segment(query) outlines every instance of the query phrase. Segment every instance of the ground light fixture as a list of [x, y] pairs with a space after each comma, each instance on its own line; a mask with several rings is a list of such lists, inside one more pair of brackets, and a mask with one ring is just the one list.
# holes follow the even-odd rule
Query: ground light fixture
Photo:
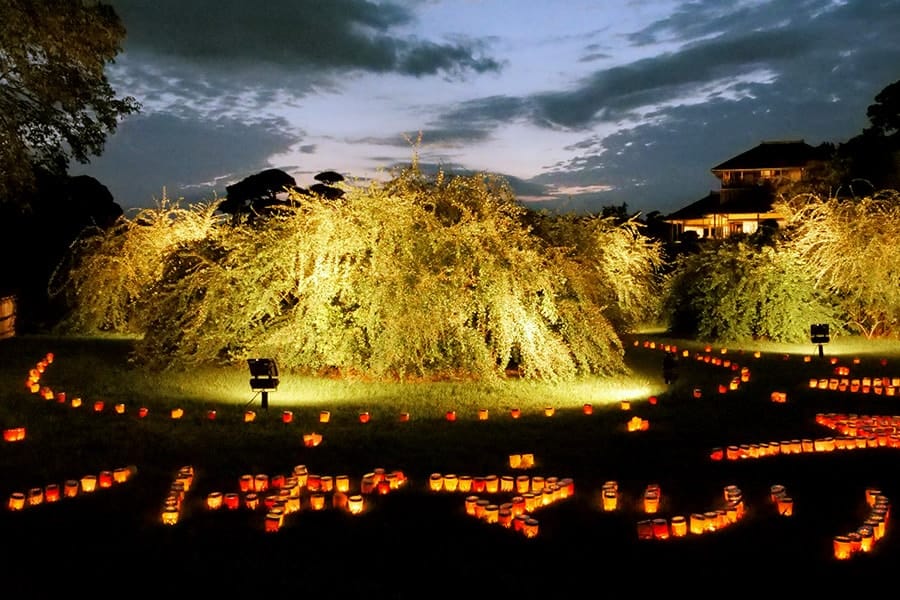
[[[250, 375], [250, 379], [249, 383], [252, 390], [260, 394], [261, 400], [261, 408], [268, 410], [268, 392], [276, 390], [279, 384], [279, 375], [276, 361], [272, 358], [251, 358], [247, 360]], [[250, 404], [256, 396], [250, 400]]]

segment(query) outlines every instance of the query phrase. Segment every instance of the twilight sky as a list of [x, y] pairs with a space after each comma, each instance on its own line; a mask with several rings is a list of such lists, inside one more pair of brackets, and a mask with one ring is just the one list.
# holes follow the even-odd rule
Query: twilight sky
[[410, 163], [420, 131], [419, 159], [425, 171], [492, 172], [508, 178], [521, 201], [561, 211], [599, 211], [603, 206], [627, 204], [629, 211], [670, 213], [719, 187], [709, 168], [766, 140], [804, 139], [811, 144], [846, 141], [867, 127], [866, 109], [879, 91], [900, 77], [900, 0], [259, 0], [109, 0], [128, 29], [123, 51], [108, 71], [114, 89], [143, 103], [142, 113], [126, 118], [90, 165], [73, 164], [69, 174], [90, 174], [107, 186], [123, 209], [154, 206], [163, 194], [186, 203], [224, 196], [226, 185], [267, 168], [281, 168], [306, 187], [321, 170], [336, 170], [357, 186], [372, 178], [385, 179], [393, 167]]

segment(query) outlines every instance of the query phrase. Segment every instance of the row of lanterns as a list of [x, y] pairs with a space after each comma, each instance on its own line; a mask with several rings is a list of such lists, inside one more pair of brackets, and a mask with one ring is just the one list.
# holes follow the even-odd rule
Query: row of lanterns
[[170, 487], [169, 491], [164, 501], [161, 517], [162, 523], [166, 525], [174, 525], [179, 521], [182, 510], [185, 497], [187, 493], [193, 485], [194, 475], [194, 470], [192, 466], [187, 465], [179, 468]]
[[499, 476], [494, 474], [482, 476], [433, 473], [429, 476], [428, 489], [433, 492], [441, 492], [483, 494], [513, 493], [522, 495], [531, 494], [541, 499], [540, 502], [552, 501], [574, 495], [574, 479], [567, 478], [520, 475], [515, 477], [508, 475]]
[[494, 524], [502, 526], [521, 534], [527, 538], [537, 537], [539, 530], [539, 521], [531, 514], [543, 505], [536, 502], [533, 494], [526, 494], [521, 496], [515, 496], [509, 502], [497, 504], [493, 500], [473, 495], [467, 496], [465, 500], [465, 510], [467, 515], [474, 517], [488, 524]]
[[866, 517], [862, 524], [854, 530], [846, 533], [834, 536], [833, 541], [833, 549], [834, 557], [839, 560], [847, 560], [860, 553], [866, 553], [872, 551], [875, 545], [884, 537], [889, 520], [891, 508], [889, 499], [877, 488], [866, 488], [866, 503], [869, 509]]
[[828, 378], [810, 378], [809, 383], [809, 389], [815, 389], [867, 394], [872, 393], [876, 395], [895, 396], [900, 394], [900, 377], [865, 377], [859, 378], [839, 377], [832, 377]]
[[92, 474], [85, 475], [78, 479], [66, 479], [63, 484], [52, 483], [42, 487], [34, 487], [25, 492], [14, 492], [10, 494], [7, 506], [9, 510], [18, 511], [44, 504], [49, 504], [57, 502], [65, 498], [74, 498], [86, 494], [90, 494], [99, 489], [110, 488], [117, 484], [125, 483], [133, 477], [137, 470], [134, 466], [115, 468], [114, 470], [101, 470], [98, 475]]
[[[742, 491], [735, 484], [724, 487], [725, 508], [691, 513], [687, 518], [683, 515], [675, 515], [668, 519], [661, 516], [637, 520], [637, 537], [642, 540], [662, 540], [685, 537], [689, 534], [700, 535], [721, 530], [739, 521], [745, 514]], [[657, 514], [660, 497], [659, 487], [652, 483], [644, 490], [643, 501], [644, 512], [649, 515]], [[603, 502], [604, 511], [615, 510], [615, 505], [612, 501], [613, 497], [618, 495], [618, 487], [615, 481], [604, 483]]]

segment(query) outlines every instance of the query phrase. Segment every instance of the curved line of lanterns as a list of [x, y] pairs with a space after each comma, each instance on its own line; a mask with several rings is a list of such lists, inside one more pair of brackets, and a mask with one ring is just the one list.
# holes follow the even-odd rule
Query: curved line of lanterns
[[[279, 531], [288, 514], [298, 512], [304, 502], [312, 510], [324, 510], [328, 505], [355, 514], [363, 513], [366, 495], [386, 494], [407, 484], [404, 472], [375, 469], [361, 478], [359, 489], [351, 493], [349, 476], [310, 474], [305, 465], [297, 465], [290, 475], [243, 474], [238, 481], [240, 492], [210, 492], [206, 500], [207, 509], [265, 508], [265, 532]], [[538, 509], [574, 495], [574, 482], [571, 478], [497, 475], [479, 476], [433, 473], [427, 485], [431, 492], [463, 492], [466, 514], [490, 524], [499, 524], [531, 538], [538, 534], [539, 524], [532, 514]], [[817, 413], [816, 422], [841, 433], [840, 437], [736, 444], [711, 449], [710, 457], [713, 461], [768, 457], [783, 454], [900, 446], [900, 417], [869, 416]], [[745, 509], [741, 490], [732, 484], [724, 489], [724, 506], [667, 518], [657, 515], [662, 495], [657, 484], [651, 484], [644, 490], [640, 509], [646, 515], [637, 521], [637, 538], [661, 540], [718, 531], [741, 520]], [[11, 493], [7, 507], [14, 511], [83, 494], [129, 480], [137, 470], [133, 465], [56, 484]], [[833, 552], [836, 559], [848, 559], [858, 552], [869, 552], [884, 535], [890, 512], [890, 502], [877, 487], [866, 489], [866, 502], [871, 509], [865, 521], [856, 529], [833, 537]], [[838, 365], [832, 377], [809, 379], [809, 388], [893, 396], [900, 385], [900, 377], [850, 377], [850, 368]], [[163, 524], [174, 525], [179, 521], [185, 496], [193, 484], [194, 468], [186, 465], [178, 470], [164, 502], [160, 519]], [[739, 389], [741, 383], [750, 381], [750, 369], [726, 357], [728, 350], [722, 347], [716, 357], [709, 346], [693, 355], [697, 361], [738, 373], [716, 388], [720, 394]], [[25, 387], [32, 393], [65, 405], [67, 395], [40, 384], [41, 376], [56, 357], [49, 352], [29, 372]], [[620, 509], [620, 495], [617, 482], [607, 481], [601, 491], [600, 509], [607, 512]], [[793, 515], [793, 500], [779, 484], [770, 488], [770, 498], [780, 516]], [[534, 467], [533, 454], [509, 455], [511, 469]], [[625, 425], [627, 431], [646, 431], [650, 422], [634, 415]], [[13, 442], [25, 439], [25, 427], [5, 428], [4, 441]], [[645, 340], [642, 347], [679, 353], [676, 346]], [[321, 444], [322, 435], [314, 432], [303, 435], [304, 446], [313, 447]], [[787, 393], [773, 390], [770, 398], [773, 403], [787, 403]], [[515, 494], [506, 503], [490, 496], [498, 492]], [[319, 413], [319, 423], [329, 423], [332, 414], [324, 410]], [[176, 407], [169, 412], [172, 419], [182, 419], [184, 410]], [[360, 424], [371, 422], [370, 412], [365, 411], [358, 414]], [[293, 412], [284, 410], [280, 419], [285, 423], [293, 422]], [[94, 412], [103, 412], [106, 404], [100, 399], [93, 403]], [[477, 420], [488, 420], [488, 408], [478, 409]], [[244, 411], [244, 422], [255, 421], [255, 411]], [[593, 406], [587, 402], [581, 409], [584, 415], [593, 415]], [[124, 402], [113, 405], [117, 415], [126, 413]], [[446, 411], [446, 421], [457, 421], [456, 410]], [[508, 416], [518, 420], [522, 410], [512, 407]], [[556, 409], [545, 406], [543, 416], [552, 418]], [[80, 397], [70, 399], [73, 409], [83, 405]], [[138, 418], [148, 417], [149, 409], [139, 407]], [[694, 387], [692, 397], [701, 398], [704, 390]], [[208, 410], [207, 419], [216, 420], [216, 410]], [[400, 422], [410, 421], [408, 412], [399, 415]], [[621, 409], [630, 410], [630, 401], [622, 400]], [[690, 357], [689, 350], [680, 350], [680, 356]], [[656, 398], [651, 396], [648, 404], [656, 405]], [[836, 358], [829, 359], [832, 366], [838, 363]]]

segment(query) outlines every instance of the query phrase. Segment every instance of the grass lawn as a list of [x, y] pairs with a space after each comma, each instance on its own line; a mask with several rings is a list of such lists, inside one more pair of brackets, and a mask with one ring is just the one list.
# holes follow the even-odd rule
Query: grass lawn
[[[866, 501], [866, 490], [877, 490], [892, 504], [900, 495], [900, 441], [865, 442], [817, 422], [827, 418], [887, 432], [900, 422], [900, 393], [819, 389], [818, 380], [867, 378], [900, 383], [900, 344], [845, 338], [826, 345], [821, 359], [813, 345], [726, 348], [666, 339], [649, 330], [626, 340], [629, 376], [555, 385], [512, 380], [498, 385], [457, 382], [393, 384], [303, 377], [284, 372], [264, 411], [244, 369], [204, 369], [187, 372], [146, 373], [129, 365], [130, 340], [17, 337], [0, 341], [0, 429], [26, 428], [25, 439], [0, 445], [0, 524], [4, 590], [44, 597], [81, 590], [90, 596], [220, 594], [230, 597], [282, 593], [300, 597], [471, 598], [571, 597], [575, 594], [688, 590], [718, 595], [757, 588], [771, 592], [804, 589], [824, 577], [832, 591], [845, 582], [859, 590], [892, 576], [900, 551], [891, 519], [870, 552], [857, 552], [848, 560], [834, 559], [833, 537], [857, 531], [876, 512]], [[466, 499], [472, 495], [501, 507], [522, 493], [431, 491], [428, 486], [434, 475], [518, 477], [573, 485], [568, 493], [536, 493], [537, 537], [466, 514]], [[333, 506], [335, 492], [320, 490], [327, 508], [313, 511], [309, 487], [299, 489], [300, 509], [285, 514], [279, 531], [266, 531], [266, 499], [277, 496], [274, 488], [259, 493], [260, 508], [246, 508], [240, 477], [263, 475], [273, 484], [303, 470], [316, 479], [348, 478], [352, 494], [364, 495], [365, 509], [358, 516]], [[639, 539], [645, 521], [725, 512], [725, 489], [741, 492], [741, 517], [718, 530], [666, 539]], [[35, 490], [108, 471], [131, 474], [126, 481], [57, 501], [29, 505], [27, 497]], [[185, 466], [194, 471], [172, 526], [161, 522], [166, 499]], [[681, 351], [678, 381], [667, 387], [662, 380], [662, 348], [669, 343]], [[362, 490], [366, 476], [383, 472], [402, 484], [384, 494]], [[237, 494], [242, 504], [237, 510], [207, 508], [207, 497], [213, 492]], [[49, 352], [54, 356], [38, 380], [50, 398], [26, 389], [26, 378]], [[777, 484], [793, 499], [793, 516], [780, 515], [770, 495]], [[618, 508], [608, 512], [600, 506], [605, 482], [618, 483]], [[731, 447], [766, 456], [712, 460], [711, 451]], [[657, 513], [644, 512], [643, 498], [648, 486], [659, 486]], [[510, 455], [532, 454], [533, 467], [511, 469]], [[23, 510], [11, 510], [5, 503], [15, 492], [27, 495]], [[815, 444], [815, 451], [787, 453], [791, 440]], [[323, 436], [319, 446], [306, 447], [303, 436], [314, 432]], [[633, 417], [647, 421], [646, 431], [627, 431]], [[785, 402], [772, 402], [772, 392], [784, 392]]]

